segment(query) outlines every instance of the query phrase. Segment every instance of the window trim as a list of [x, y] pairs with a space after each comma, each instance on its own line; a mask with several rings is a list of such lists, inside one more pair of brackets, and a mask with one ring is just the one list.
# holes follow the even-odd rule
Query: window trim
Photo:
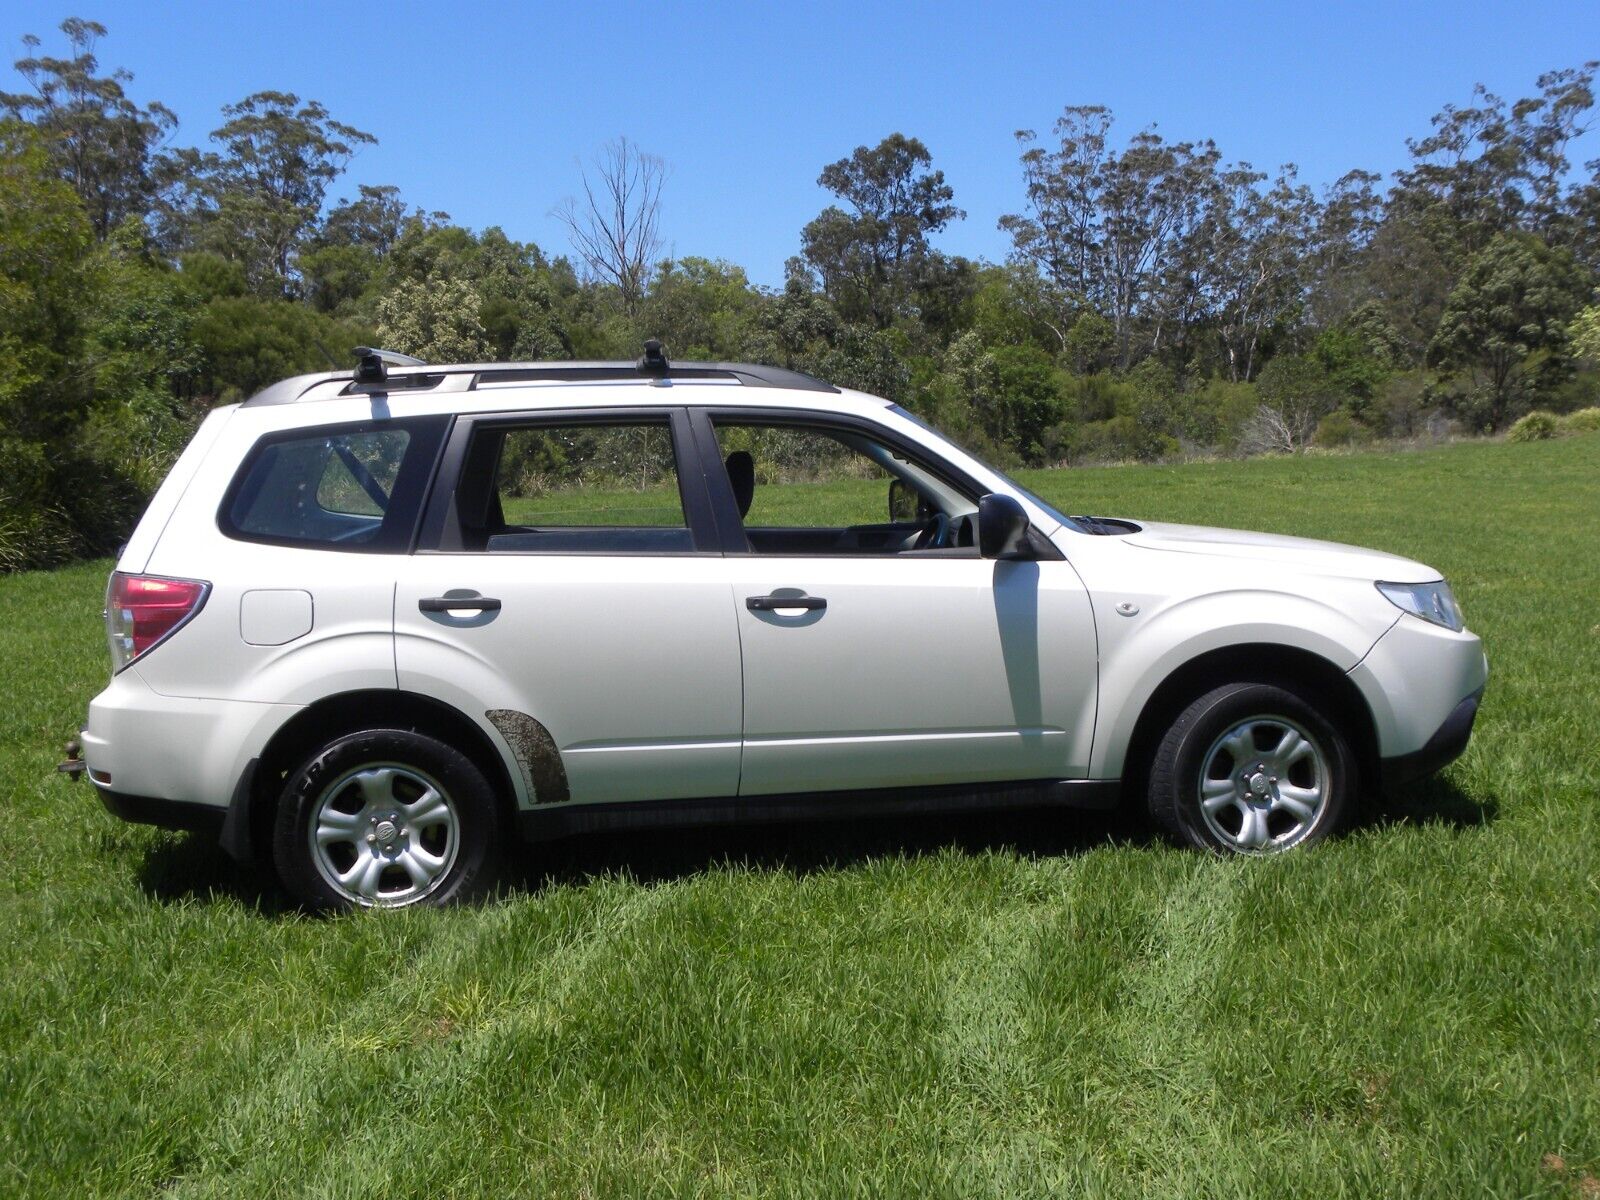
[[[416, 546], [416, 553], [502, 557], [687, 557], [720, 555], [713, 513], [685, 408], [676, 406], [543, 409], [460, 415], [446, 440]], [[680, 550], [594, 548], [490, 550], [468, 547], [461, 536], [462, 523], [455, 500], [473, 440], [479, 430], [503, 428], [525, 429], [546, 426], [619, 425], [640, 424], [665, 424], [671, 436], [679, 493], [693, 549]], [[670, 527], [616, 526], [624, 529]]]
[[[428, 493], [450, 418], [436, 415], [404, 418], [377, 418], [319, 426], [299, 426], [263, 434], [250, 446], [224, 492], [216, 513], [216, 525], [223, 535], [234, 541], [334, 553], [403, 554], [410, 552], [428, 500]], [[401, 505], [384, 512], [377, 536], [368, 542], [343, 542], [262, 534], [243, 529], [233, 521], [233, 510], [263, 454], [276, 445], [394, 431], [405, 432], [409, 438], [390, 497], [391, 507], [399, 496]]]

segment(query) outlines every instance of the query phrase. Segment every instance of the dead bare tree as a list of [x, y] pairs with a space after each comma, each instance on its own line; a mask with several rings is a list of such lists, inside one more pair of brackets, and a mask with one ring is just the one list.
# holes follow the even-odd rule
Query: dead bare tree
[[668, 170], [663, 159], [643, 152], [624, 136], [606, 145], [588, 170], [582, 170], [583, 199], [568, 198], [553, 214], [567, 227], [573, 248], [593, 275], [618, 287], [626, 310], [632, 315], [637, 309], [661, 245], [658, 229], [662, 187]]

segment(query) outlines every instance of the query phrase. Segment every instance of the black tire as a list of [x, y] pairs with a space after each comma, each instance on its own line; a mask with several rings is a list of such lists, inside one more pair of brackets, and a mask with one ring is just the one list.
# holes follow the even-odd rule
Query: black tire
[[[1356, 762], [1348, 740], [1338, 726], [1298, 693], [1269, 683], [1236, 682], [1218, 687], [1195, 699], [1176, 717], [1157, 747], [1148, 777], [1147, 804], [1153, 820], [1164, 833], [1185, 845], [1218, 853], [1267, 853], [1317, 843], [1339, 828], [1353, 809], [1357, 783]], [[1275, 738], [1293, 728], [1312, 745], [1309, 753]], [[1269, 750], [1283, 743], [1291, 746], [1284, 756], [1299, 755], [1285, 768]], [[1200, 796], [1203, 785], [1214, 792], [1210, 818]], [[1315, 791], [1321, 798], [1313, 805], [1304, 798]], [[1231, 748], [1221, 741], [1229, 734], [1237, 735]], [[1237, 753], [1244, 746], [1255, 747], [1247, 756]]]
[[[438, 740], [416, 732], [397, 729], [374, 729], [340, 737], [320, 749], [289, 777], [277, 808], [273, 836], [273, 863], [284, 886], [300, 902], [313, 910], [342, 910], [359, 906], [398, 907], [413, 904], [444, 905], [474, 898], [492, 887], [500, 840], [498, 808], [490, 784], [469, 758]], [[334, 836], [322, 850], [314, 851], [312, 822], [318, 815], [327, 826], [351, 824], [351, 837]], [[442, 799], [444, 815], [436, 803], [422, 804], [431, 786]], [[354, 882], [341, 888], [335, 877], [344, 869]], [[370, 890], [360, 886], [374, 870]], [[405, 814], [417, 812], [415, 823]]]

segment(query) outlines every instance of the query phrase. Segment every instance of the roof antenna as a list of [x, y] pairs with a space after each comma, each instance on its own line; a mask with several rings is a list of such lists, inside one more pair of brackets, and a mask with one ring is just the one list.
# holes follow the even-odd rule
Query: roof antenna
[[652, 377], [654, 380], [665, 381], [670, 365], [663, 351], [661, 343], [657, 338], [646, 339], [644, 346], [644, 353], [636, 365], [640, 374]]
[[424, 360], [393, 351], [367, 347], [356, 347], [353, 352], [359, 359], [353, 380], [360, 384], [381, 384], [388, 379], [387, 366], [419, 366], [426, 365]]

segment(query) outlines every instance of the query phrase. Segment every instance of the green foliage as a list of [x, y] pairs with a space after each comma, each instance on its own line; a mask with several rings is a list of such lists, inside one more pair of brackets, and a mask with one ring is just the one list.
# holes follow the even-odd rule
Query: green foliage
[[826, 166], [817, 182], [849, 205], [849, 211], [831, 205], [802, 230], [802, 257], [817, 274], [824, 292], [847, 320], [864, 321], [879, 330], [888, 328], [901, 314], [933, 256], [928, 237], [965, 214], [953, 204], [953, 193], [941, 171], [930, 169], [931, 155], [921, 141], [895, 132], [874, 147], [858, 146], [851, 156]]
[[1310, 355], [1334, 392], [1342, 397], [1343, 407], [1354, 419], [1370, 423], [1377, 394], [1391, 373], [1391, 362], [1382, 343], [1375, 344], [1362, 328], [1346, 325], [1324, 331], [1315, 342]]
[[1596, 367], [1600, 367], [1600, 304], [1591, 304], [1583, 309], [1574, 317], [1568, 332], [1572, 354], [1576, 358]]
[[327, 370], [347, 364], [351, 346], [375, 342], [372, 327], [327, 316], [307, 306], [285, 300], [245, 296], [213, 300], [197, 313], [192, 332], [201, 356], [196, 385], [198, 392], [228, 403], [243, 399], [269, 384], [291, 375]]
[[1341, 392], [1326, 363], [1318, 356], [1285, 355], [1274, 359], [1262, 370], [1257, 387], [1258, 409], [1246, 423], [1242, 442], [1248, 449], [1296, 452], [1309, 447], [1321, 421], [1340, 404]]
[[1583, 433], [1600, 431], [1600, 407], [1589, 407], [1569, 413], [1559, 419], [1561, 428], [1565, 433]]
[[303, 101], [292, 93], [262, 90], [223, 108], [224, 123], [210, 134], [220, 151], [201, 154], [192, 151], [184, 161], [187, 192], [181, 217], [194, 244], [242, 265], [253, 292], [264, 297], [282, 296], [294, 289], [296, 255], [318, 219], [326, 192], [360, 144], [375, 144], [376, 138], [334, 118], [320, 101]]
[[1562, 431], [1561, 419], [1554, 414], [1536, 409], [1519, 419], [1511, 426], [1506, 439], [1511, 442], [1527, 442], [1545, 440], [1555, 437]]
[[89, 415], [93, 394], [75, 365], [82, 357], [84, 314], [93, 311], [100, 282], [92, 253], [92, 228], [73, 189], [57, 178], [42, 140], [30, 127], [12, 120], [0, 122], [0, 515], [0, 570], [54, 563], [85, 547], [74, 521], [86, 497], [68, 485], [80, 452], [71, 439]]
[[1437, 332], [1429, 348], [1429, 361], [1461, 377], [1465, 385], [1457, 409], [1477, 428], [1499, 429], [1513, 413], [1561, 377], [1569, 345], [1569, 327], [1586, 291], [1584, 275], [1569, 255], [1528, 234], [1498, 234], [1470, 263], [1448, 300]]
[[762, 295], [751, 286], [743, 269], [727, 262], [691, 257], [662, 263], [642, 308], [639, 326], [671, 348], [678, 358], [717, 361], [759, 361], [775, 359], [779, 352], [777, 340], [764, 324], [766, 304]]
[[1116, 347], [1115, 331], [1111, 323], [1099, 313], [1091, 310], [1082, 313], [1074, 320], [1065, 337], [1062, 352], [1072, 369], [1080, 375], [1090, 375], [1109, 367], [1114, 358]]
[[1313, 445], [1323, 448], [1348, 447], [1370, 438], [1370, 431], [1347, 410], [1341, 408], [1326, 415], [1318, 422], [1313, 438]]

